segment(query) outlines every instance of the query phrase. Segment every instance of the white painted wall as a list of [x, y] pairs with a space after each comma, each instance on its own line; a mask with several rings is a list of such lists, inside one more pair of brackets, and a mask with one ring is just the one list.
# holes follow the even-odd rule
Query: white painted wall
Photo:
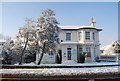
[[[67, 31], [61, 30], [61, 31], [59, 35], [60, 41], [63, 40], [63, 42], [67, 42], [66, 39], [66, 33], [71, 33], [71, 40], [69, 40], [73, 42], [86, 43], [94, 43], [98, 44], [99, 42], [99, 32], [97, 30], [93, 29], [82, 29], [80, 30], [71, 30], [73, 31], [67, 30], [69, 31], [65, 30]], [[85, 32], [90, 32], [90, 40], [85, 40]], [[82, 34], [82, 38], [83, 39], [79, 40], [79, 32], [83, 33]], [[93, 40], [93, 31], [95, 35], [95, 40]]]
[[41, 62], [43, 64], [54, 64], [55, 62], [55, 55], [51, 55], [53, 56], [46, 54], [45, 53]]
[[69, 41], [75, 42], [79, 41], [76, 39], [78, 39], [77, 34], [78, 36], [78, 32], [74, 31], [64, 31], [62, 29], [59, 35], [60, 41], [63, 40], [64, 43], [66, 41], [67, 43], [66, 38], [66, 33], [71, 33], [71, 40]]
[[71, 48], [71, 54], [72, 52], [71, 57], [71, 59], [77, 62], [77, 45], [62, 45], [62, 62], [66, 61], [68, 57], [67, 54], [67, 48]]
[[[95, 56], [99, 56], [100, 52], [99, 48], [100, 50], [99, 45], [100, 45], [99, 42], [99, 31], [98, 31], [94, 29], [81, 29], [79, 30], [71, 30], [73, 31], [67, 30], [62, 30], [59, 35], [60, 41], [63, 40], [63, 42], [77, 42], [84, 45], [82, 45], [82, 46], [84, 53], [86, 50], [86, 44], [90, 44], [91, 50], [91, 58], [88, 58], [92, 60], [93, 63], [95, 60]], [[71, 50], [75, 49], [76, 51], [76, 55], [73, 54], [73, 58], [72, 56], [73, 60], [75, 60], [77, 63], [77, 46], [76, 45], [72, 45], [68, 44], [69, 45], [65, 44], [67, 45], [62, 45], [62, 56], [63, 54], [62, 59], [63, 63], [66, 59], [67, 61], [67, 48], [70, 47], [73, 49]], [[71, 33], [71, 40], [70, 41], [66, 41], [66, 33]], [[85, 32], [90, 32], [90, 40], [86, 40], [85, 37]], [[83, 39], [79, 40], [79, 32], [83, 33], [82, 34], [82, 38]], [[93, 33], [94, 31], [95, 38], [93, 41]], [[94, 51], [95, 48], [95, 53]]]

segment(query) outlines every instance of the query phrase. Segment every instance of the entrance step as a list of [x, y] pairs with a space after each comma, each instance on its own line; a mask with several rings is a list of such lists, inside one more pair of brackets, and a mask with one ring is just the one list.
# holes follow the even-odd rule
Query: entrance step
[[85, 63], [92, 63], [92, 58], [88, 57], [85, 58]]

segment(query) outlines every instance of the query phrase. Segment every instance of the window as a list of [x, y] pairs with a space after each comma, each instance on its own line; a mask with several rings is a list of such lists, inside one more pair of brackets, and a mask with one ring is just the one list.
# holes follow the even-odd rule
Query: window
[[95, 40], [95, 33], [93, 31], [93, 40]]
[[49, 55], [50, 58], [53, 58], [54, 56], [52, 52], [50, 52]]
[[83, 39], [82, 38], [82, 34], [83, 33], [79, 32], [79, 40]]
[[85, 32], [85, 38], [86, 40], [90, 40], [90, 32]]
[[91, 57], [91, 48], [90, 47], [86, 47], [87, 57]]
[[71, 33], [66, 33], [66, 40], [71, 40]]
[[86, 47], [86, 52], [91, 52], [91, 48], [90, 47]]
[[83, 52], [82, 49], [83, 48], [79, 48], [81, 54]]

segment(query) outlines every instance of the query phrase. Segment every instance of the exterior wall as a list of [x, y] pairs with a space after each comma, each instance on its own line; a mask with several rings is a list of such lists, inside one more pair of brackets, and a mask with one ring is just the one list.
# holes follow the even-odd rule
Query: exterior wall
[[[67, 42], [66, 39], [66, 33], [71, 33], [71, 40], [69, 40], [73, 42], [86, 43], [93, 43], [98, 44], [99, 42], [99, 32], [97, 30], [91, 29], [84, 29], [80, 30], [73, 30], [69, 31], [71, 30], [66, 31], [62, 30], [59, 35], [60, 41], [60, 43], [62, 39], [64, 41], [62, 42]], [[85, 37], [85, 32], [90, 32], [90, 40], [86, 40]], [[83, 33], [82, 34], [82, 38], [83, 39], [79, 40], [79, 32]], [[93, 31], [95, 35], [95, 40], [93, 40]]]
[[2, 46], [0, 44], [0, 55], [2, 51]]
[[[86, 47], [89, 46], [90, 46], [91, 50], [91, 57], [88, 57], [86, 58], [90, 60], [86, 61], [87, 62], [91, 62], [89, 61], [94, 62], [96, 57], [99, 56], [100, 52], [99, 44], [100, 46], [99, 39], [99, 31], [98, 31], [95, 29], [80, 29], [78, 30], [70, 30], [72, 31], [68, 30], [63, 30], [61, 31], [59, 36], [60, 40], [63, 40], [63, 42], [78, 42], [78, 46], [83, 47], [82, 48], [83, 52], [86, 52]], [[76, 55], [71, 55], [75, 58], [71, 59], [77, 62], [77, 53], [79, 53], [79, 47], [77, 49], [77, 45], [73, 44], [75, 45], [67, 44], [65, 45], [60, 46], [62, 47], [62, 61], [65, 62], [63, 61], [67, 60], [67, 48], [70, 47], [71, 47], [71, 48], [76, 50]], [[71, 40], [70, 41], [66, 41], [66, 33], [71, 33]], [[90, 40], [86, 40], [85, 37], [85, 32], [90, 32]], [[82, 34], [82, 37], [80, 41], [79, 38], [79, 32], [83, 33]], [[94, 31], [94, 36], [95, 36], [93, 41], [93, 33]], [[80, 46], [81, 45], [83, 46]]]
[[55, 55], [53, 55], [45, 54], [43, 57], [42, 61], [40, 62], [43, 64], [54, 64], [55, 62]]
[[3, 46], [6, 41], [4, 40], [0, 40], [0, 54], [1, 54]]
[[[55, 62], [55, 55], [44, 54], [43, 57], [42, 62], [41, 60], [41, 64], [54, 64]], [[36, 54], [36, 63], [38, 63], [40, 56], [39, 54]]]
[[67, 48], [71, 48], [71, 59], [77, 62], [77, 45], [62, 45], [62, 62], [66, 61], [67, 59], [68, 61]]
[[62, 30], [59, 35], [60, 41], [63, 40], [64, 43], [66, 40], [66, 33], [71, 33], [71, 40], [69, 41], [75, 42], [79, 41], [76, 39], [78, 39], [77, 34], [79, 33], [75, 31], [77, 30], [73, 31], [64, 31]]
[[[82, 40], [78, 40], [80, 44], [81, 43], [93, 43], [98, 44], [99, 42], [99, 34], [97, 33], [100, 33], [96, 30], [92, 29], [85, 29], [81, 30], [77, 31], [80, 32], [81, 31], [82, 33]], [[90, 32], [90, 40], [86, 40], [85, 37], [85, 32]], [[93, 33], [94, 31], [95, 39], [96, 40], [93, 40]]]
[[[54, 64], [55, 62], [55, 55], [44, 54], [43, 58], [41, 62], [41, 64]], [[36, 58], [36, 62], [37, 64], [40, 57], [37, 53]]]

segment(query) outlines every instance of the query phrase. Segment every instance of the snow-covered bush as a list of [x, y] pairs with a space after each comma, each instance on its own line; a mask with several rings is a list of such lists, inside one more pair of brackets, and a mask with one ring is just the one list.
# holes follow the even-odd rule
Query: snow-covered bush
[[115, 41], [113, 44], [112, 44], [114, 48], [115, 53], [120, 53], [120, 40]]

